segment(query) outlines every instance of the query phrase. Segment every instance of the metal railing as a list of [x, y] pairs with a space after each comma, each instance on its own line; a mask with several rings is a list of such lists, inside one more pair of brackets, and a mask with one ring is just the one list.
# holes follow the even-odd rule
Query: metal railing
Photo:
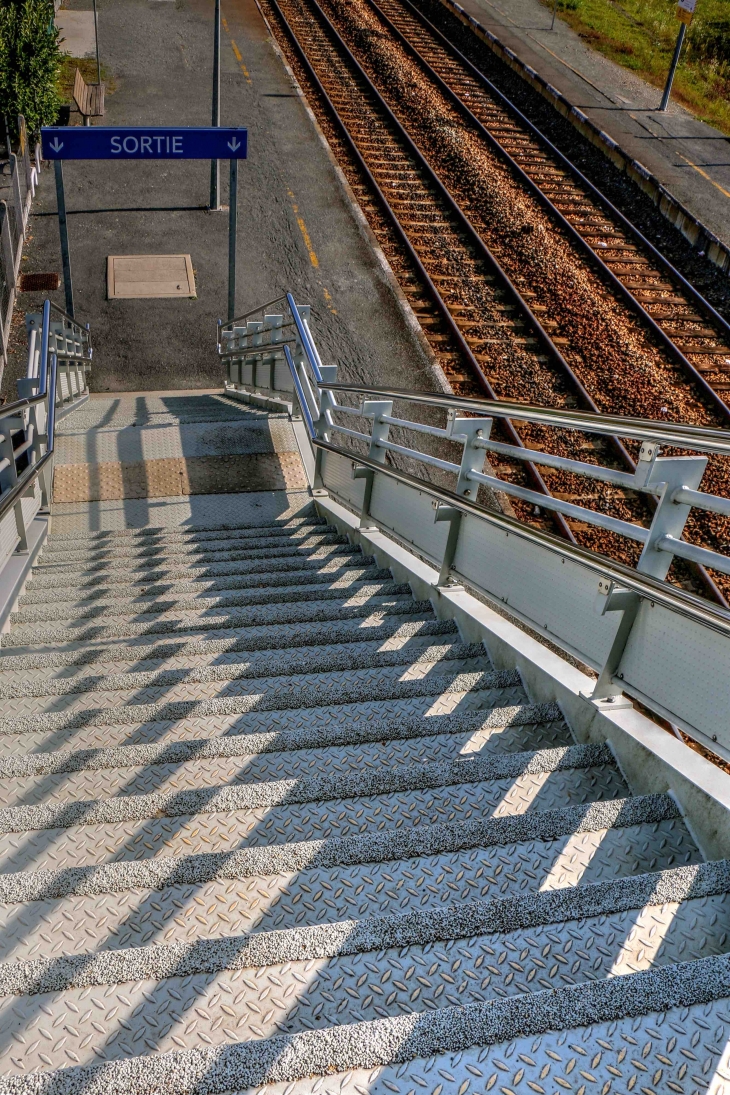
[[[27, 315], [26, 320], [28, 335], [28, 363], [25, 377], [17, 382], [21, 399], [0, 408], [0, 526], [13, 509], [17, 536], [15, 552], [28, 552], [27, 523], [39, 511], [48, 511], [52, 498], [52, 477], [57, 409], [72, 405], [88, 393], [87, 376], [93, 354], [89, 331], [47, 300], [41, 313]], [[23, 502], [29, 499], [29, 505], [24, 509]]]
[[41, 162], [40, 144], [36, 142], [33, 160], [31, 160], [29, 139], [24, 118], [18, 115], [19, 142], [17, 155], [10, 151], [9, 158], [10, 182], [10, 201], [0, 201], [0, 367], [5, 365], [11, 322], [17, 291], [21, 258], [33, 199], [38, 181]]
[[[699, 564], [716, 573], [730, 576], [730, 524], [727, 553], [682, 538], [693, 510], [730, 518], [730, 498], [700, 490], [709, 457], [730, 458], [730, 431], [585, 412], [338, 383], [336, 366], [323, 366], [309, 328], [309, 311], [286, 293], [274, 315], [265, 307], [219, 328], [219, 351], [230, 386], [263, 396], [292, 399], [301, 410], [314, 455], [314, 484], [360, 514], [360, 527], [379, 526], [439, 566], [438, 588], [462, 580], [509, 606], [513, 612], [599, 672], [592, 699], [612, 702], [624, 690], [730, 757], [730, 613], [665, 579], [675, 558]], [[486, 462], [490, 454], [516, 462], [526, 462], [653, 499], [654, 513], [648, 526], [563, 498], [543, 494], [499, 476]], [[544, 451], [503, 443], [490, 437], [495, 418], [523, 422], [549, 430], [621, 438], [639, 448], [634, 473]], [[515, 499], [641, 545], [635, 568], [568, 542], [478, 500], [481, 486], [498, 499]], [[676, 689], [683, 673], [667, 677], [668, 643], [676, 652], [689, 641], [687, 630], [699, 627], [691, 659], [702, 648], [704, 661], [697, 666], [706, 685], [693, 713]], [[667, 614], [659, 633], [649, 615], [658, 605]], [[700, 717], [698, 709], [709, 704], [713, 713]], [[462, 450], [459, 461], [453, 460], [454, 444]], [[725, 725], [718, 741], [716, 717]], [[417, 439], [426, 435], [431, 439], [424, 448]]]

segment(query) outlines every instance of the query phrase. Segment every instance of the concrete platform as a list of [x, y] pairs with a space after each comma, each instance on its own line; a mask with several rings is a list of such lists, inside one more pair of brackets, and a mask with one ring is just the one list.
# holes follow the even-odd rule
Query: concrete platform
[[[327, 152], [271, 44], [254, 0], [231, 0], [224, 8], [226, 23], [222, 37], [222, 123], [249, 125], [250, 159], [239, 167], [238, 309], [242, 312], [290, 288], [301, 302], [312, 304], [321, 350], [347, 362], [348, 378], [386, 381], [400, 387], [434, 387], [418, 344], [405, 324], [372, 249], [361, 234]], [[227, 213], [208, 213], [210, 167], [207, 161], [176, 163], [67, 162], [65, 176], [77, 316], [91, 322], [95, 353], [92, 387], [97, 391], [211, 387], [223, 380], [214, 352], [215, 322], [226, 311]], [[179, 0], [174, 4], [136, 0], [102, 3], [100, 51], [112, 83], [104, 124], [210, 124], [213, 5], [201, 0]], [[198, 297], [194, 300], [107, 300], [106, 265], [109, 254], [154, 254], [191, 253]], [[46, 165], [35, 205], [24, 271], [61, 270], [53, 173]], [[20, 349], [2, 387], [14, 398], [14, 379], [26, 366]], [[24, 311], [37, 308], [42, 296], [24, 293], [19, 302]], [[72, 11], [91, 10], [91, 0], [69, 0]], [[221, 169], [222, 201], [227, 204], [227, 169]], [[53, 297], [63, 306], [63, 291]]]

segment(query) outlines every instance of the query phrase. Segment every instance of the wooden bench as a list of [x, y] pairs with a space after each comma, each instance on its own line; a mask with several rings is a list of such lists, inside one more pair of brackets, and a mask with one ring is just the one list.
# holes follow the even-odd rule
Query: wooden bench
[[104, 83], [94, 84], [87, 84], [84, 80], [79, 69], [77, 67], [74, 82], [73, 97], [77, 107], [84, 119], [84, 125], [90, 125], [90, 117], [100, 117], [104, 115], [104, 99], [105, 87]]

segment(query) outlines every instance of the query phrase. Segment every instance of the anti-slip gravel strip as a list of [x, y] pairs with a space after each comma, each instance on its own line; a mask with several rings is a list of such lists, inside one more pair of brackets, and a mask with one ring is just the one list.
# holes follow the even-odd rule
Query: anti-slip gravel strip
[[89, 896], [135, 889], [161, 890], [174, 885], [200, 885], [213, 880], [233, 880], [325, 868], [425, 857], [483, 847], [560, 839], [582, 833], [659, 823], [682, 817], [673, 797], [661, 794], [602, 801], [554, 810], [417, 827], [336, 838], [253, 847], [225, 853], [204, 853], [183, 857], [159, 857], [101, 865], [15, 873], [0, 875], [0, 903], [18, 903], [51, 899], [68, 895]]
[[[315, 683], [308, 683], [308, 676], [285, 678], [254, 678], [250, 693], [235, 697], [150, 703], [127, 703], [119, 706], [73, 709], [68, 712], [39, 713], [0, 720], [0, 734], [17, 734], [77, 729], [85, 727], [117, 726], [215, 716], [248, 714], [253, 711], [288, 710], [320, 707], [326, 699], [328, 706], [362, 702], [430, 696], [436, 697], [449, 693], [465, 693], [475, 690], [500, 689], [521, 686], [519, 673], [514, 671], [429, 674], [421, 679], [399, 681], [386, 672], [379, 681], [374, 671], [370, 676], [351, 680], [344, 673], [345, 681], [315, 679]], [[252, 691], [259, 684], [261, 691]]]
[[264, 622], [268, 625], [327, 622], [339, 623], [349, 619], [359, 618], [380, 612], [401, 613], [405, 612], [432, 613], [432, 607], [428, 601], [415, 602], [410, 595], [387, 598], [368, 598], [360, 603], [344, 604], [340, 601], [313, 602], [309, 604], [291, 605], [258, 606], [247, 611], [222, 611], [168, 618], [150, 615], [148, 623], [121, 617], [110, 626], [85, 621], [76, 627], [18, 628], [2, 635], [0, 646], [10, 647], [77, 642], [89, 642], [146, 636], [159, 636], [176, 633], [216, 631], [250, 627], [261, 628]]
[[173, 792], [121, 796], [109, 799], [20, 806], [0, 810], [0, 833], [18, 833], [33, 830], [123, 822], [153, 818], [255, 810], [284, 804], [319, 802], [345, 798], [362, 797], [511, 778], [527, 775], [614, 764], [610, 748], [604, 744], [589, 744], [485, 758], [477, 757], [452, 761], [365, 770], [357, 775], [321, 776]]
[[[337, 644], [358, 644], [365, 641], [382, 642], [397, 636], [404, 638], [449, 635], [457, 632], [457, 626], [450, 620], [442, 621], [431, 618], [414, 620], [406, 609], [426, 603], [409, 600], [398, 614], [384, 613], [384, 618], [375, 624], [364, 624], [359, 618], [340, 625], [337, 621], [284, 627], [241, 629], [219, 629], [223, 638], [208, 637], [161, 644], [155, 636], [136, 638], [123, 645], [88, 647], [76, 644], [68, 650], [37, 651], [16, 655], [0, 654], [0, 672], [84, 665], [111, 662], [147, 662], [192, 655], [211, 655], [238, 653], [249, 654], [298, 648], [297, 643], [308, 649]], [[411, 615], [423, 615], [417, 611]]]
[[496, 900], [451, 904], [447, 908], [218, 938], [163, 944], [0, 964], [0, 995], [28, 995], [77, 988], [216, 973], [226, 970], [254, 969], [274, 965], [471, 938], [567, 922], [717, 895], [730, 892], [730, 859], [604, 882]]
[[38, 753], [0, 758], [0, 779], [114, 768], [186, 763], [194, 760], [257, 755], [383, 741], [391, 742], [450, 734], [457, 735], [491, 729], [500, 729], [562, 721], [562, 713], [556, 704], [526, 704], [464, 714], [455, 713], [447, 716], [415, 716], [372, 722], [353, 722], [342, 725], [307, 727], [263, 733], [241, 733], [234, 736], [145, 745], [134, 745], [63, 752]]
[[[189, 594], [202, 594], [240, 589], [291, 586], [321, 582], [326, 578], [331, 582], [341, 580], [393, 580], [390, 570], [373, 565], [373, 559], [360, 555], [343, 563], [339, 557], [316, 568], [311, 566], [307, 569], [289, 569], [278, 572], [240, 575], [236, 573], [214, 578], [205, 576], [191, 580], [182, 576], [163, 581], [128, 584], [120, 582], [90, 590], [80, 590], [74, 586], [54, 586], [53, 601], [67, 601], [78, 606], [104, 605], [126, 600], [140, 605], [164, 595]], [[47, 588], [26, 592], [19, 600], [19, 605], [24, 609], [31, 605], [46, 605], [49, 598]]]
[[377, 643], [362, 644], [366, 647], [342, 650], [337, 647], [310, 648], [281, 655], [262, 655], [252, 659], [201, 667], [117, 673], [104, 676], [80, 676], [35, 680], [0, 682], [0, 698], [59, 696], [120, 690], [159, 688], [192, 683], [206, 684], [266, 676], [270, 677], [399, 666], [405, 671], [414, 665], [431, 664], [456, 660], [482, 658], [488, 660], [482, 644], [454, 642], [450, 644], [419, 644], [406, 648], [382, 651]]
[[171, 612], [210, 612], [219, 608], [266, 605], [283, 603], [290, 604], [313, 599], [319, 601], [340, 599], [348, 594], [354, 598], [394, 596], [411, 594], [409, 583], [396, 583], [387, 572], [385, 580], [378, 581], [343, 578], [313, 584], [304, 588], [279, 587], [269, 588], [262, 585], [244, 590], [202, 593], [192, 596], [174, 596], [167, 599], [153, 598], [138, 603], [124, 600], [108, 601], [101, 604], [81, 605], [65, 602], [59, 604], [26, 606], [11, 616], [11, 627], [23, 627], [36, 622], [66, 622], [71, 626], [83, 626], [83, 622], [97, 618], [137, 618]]
[[361, 1068], [369, 1069], [543, 1034], [699, 1005], [730, 996], [730, 956], [722, 955], [583, 984], [464, 1006], [447, 1008], [248, 1041], [220, 1047], [153, 1054], [102, 1064], [5, 1077], [0, 1082], [0, 1095], [118, 1095], [119, 1090], [138, 1095], [214, 1095], [245, 1090], [272, 1083], [292, 1082], [311, 1076], [326, 1076]]

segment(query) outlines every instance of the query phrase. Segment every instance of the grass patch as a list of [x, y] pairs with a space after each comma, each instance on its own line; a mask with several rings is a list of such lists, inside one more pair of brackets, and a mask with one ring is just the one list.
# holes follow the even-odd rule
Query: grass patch
[[[594, 48], [617, 63], [635, 72], [658, 89], [664, 88], [679, 27], [675, 14], [676, 0], [557, 0], [560, 17]], [[698, 9], [685, 39], [685, 44], [673, 87], [673, 98], [704, 120], [730, 135], [730, 5], [727, 0], [699, 0]], [[547, 7], [552, 8], [552, 0], [541, 0]]]
[[[76, 68], [80, 70], [82, 76], [87, 84], [95, 84], [97, 80], [97, 73], [96, 60], [92, 58], [76, 58], [64, 53], [58, 84], [58, 91], [63, 103], [73, 104], [73, 88]], [[101, 81], [106, 84], [106, 94], [113, 94], [115, 89], [114, 82], [104, 64], [101, 64]]]

